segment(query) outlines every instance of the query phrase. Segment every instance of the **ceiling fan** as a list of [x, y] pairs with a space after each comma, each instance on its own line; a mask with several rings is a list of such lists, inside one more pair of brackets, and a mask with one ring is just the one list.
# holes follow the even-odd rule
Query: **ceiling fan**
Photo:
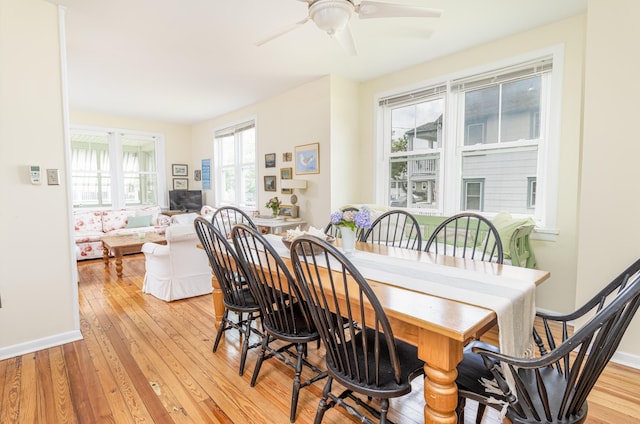
[[343, 48], [351, 55], [357, 55], [355, 44], [348, 24], [352, 15], [357, 14], [359, 19], [402, 17], [438, 17], [442, 14], [440, 10], [427, 8], [422, 6], [416, 6], [364, 0], [356, 4], [353, 0], [298, 0], [308, 3], [308, 15], [302, 20], [258, 42], [255, 46], [260, 46], [295, 29], [300, 27], [311, 20], [322, 30], [331, 36], [336, 38]]

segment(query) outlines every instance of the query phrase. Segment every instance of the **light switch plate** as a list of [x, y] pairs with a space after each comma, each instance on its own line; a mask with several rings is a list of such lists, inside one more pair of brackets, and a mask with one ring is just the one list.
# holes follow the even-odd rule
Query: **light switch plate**
[[47, 184], [50, 185], [59, 185], [59, 170], [57, 169], [47, 169]]

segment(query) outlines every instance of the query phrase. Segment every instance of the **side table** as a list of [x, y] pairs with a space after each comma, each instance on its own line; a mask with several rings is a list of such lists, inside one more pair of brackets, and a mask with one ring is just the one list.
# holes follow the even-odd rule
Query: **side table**
[[287, 221], [283, 219], [277, 219], [255, 218], [254, 221], [259, 231], [263, 234], [276, 234], [283, 233], [290, 229], [295, 229], [296, 227], [300, 227], [302, 231], [306, 226], [306, 221], [302, 220], [294, 221]]

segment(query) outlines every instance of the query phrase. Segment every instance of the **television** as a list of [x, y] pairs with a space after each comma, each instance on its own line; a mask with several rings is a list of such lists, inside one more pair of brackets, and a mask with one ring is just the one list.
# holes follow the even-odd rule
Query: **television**
[[199, 212], [203, 206], [202, 195], [202, 190], [169, 190], [170, 210], [190, 212]]

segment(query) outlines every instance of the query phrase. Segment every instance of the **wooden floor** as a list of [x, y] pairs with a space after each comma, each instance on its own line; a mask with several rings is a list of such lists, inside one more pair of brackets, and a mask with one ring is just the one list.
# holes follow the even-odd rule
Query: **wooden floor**
[[[0, 423], [288, 423], [292, 370], [277, 360], [265, 361], [255, 388], [249, 385], [256, 357], [255, 349], [250, 351], [244, 376], [238, 376], [239, 342], [236, 333], [230, 333], [215, 354], [211, 350], [215, 334], [210, 295], [167, 303], [140, 292], [145, 268], [143, 255], [131, 255], [124, 259], [124, 278], [116, 279], [114, 264], [106, 269], [101, 260], [79, 262], [79, 288], [81, 328], [84, 340], [6, 360], [0, 362]], [[640, 371], [610, 363], [589, 399], [590, 413], [586, 423], [640, 423]], [[417, 378], [411, 394], [392, 402], [392, 419], [397, 423], [422, 423], [422, 382]], [[296, 424], [312, 423], [323, 384], [322, 380], [301, 391]], [[327, 411], [323, 424], [356, 422], [338, 407]], [[322, 366], [321, 351], [310, 348], [310, 361]], [[499, 419], [493, 414], [486, 417], [485, 423], [498, 423]], [[471, 420], [472, 410], [466, 416]]]

